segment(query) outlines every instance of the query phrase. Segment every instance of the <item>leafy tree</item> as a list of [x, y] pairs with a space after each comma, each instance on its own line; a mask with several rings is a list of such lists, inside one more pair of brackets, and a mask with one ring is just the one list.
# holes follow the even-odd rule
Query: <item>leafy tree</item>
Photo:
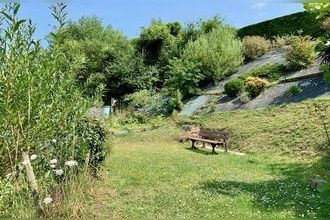
[[166, 84], [165, 84], [168, 89], [172, 91], [176, 91], [179, 90], [183, 96], [183, 98], [186, 98], [192, 95], [194, 95], [199, 91], [198, 87], [198, 83], [204, 78], [199, 67], [199, 65], [190, 61], [176, 58], [170, 61], [169, 70], [169, 74], [170, 76], [168, 80], [167, 78]]
[[226, 25], [221, 26], [213, 30], [209, 33], [201, 35], [198, 39], [194, 41], [190, 41], [187, 45], [183, 55], [183, 59], [187, 60], [194, 63], [199, 63], [200, 67], [201, 73], [205, 78], [204, 79], [209, 82], [219, 80], [234, 71], [241, 63], [243, 59], [242, 54], [241, 42], [236, 38], [236, 30]]
[[78, 84], [87, 89], [85, 95], [92, 96], [100, 85], [105, 85], [104, 101], [108, 102], [112, 96], [118, 98], [126, 94], [137, 90], [151, 87], [153, 83], [155, 70], [144, 65], [142, 56], [136, 56], [134, 48], [128, 39], [120, 32], [116, 31], [110, 26], [104, 27], [99, 19], [95, 17], [83, 17], [77, 22], [70, 21], [62, 30], [61, 46], [62, 50], [73, 63], [79, 60], [82, 65], [76, 70], [76, 76]]
[[137, 50], [141, 53], [145, 55], [145, 62], [150, 65], [154, 65], [156, 64], [161, 65], [165, 63], [166, 64], [168, 60], [176, 51], [176, 37], [179, 33], [180, 27], [179, 23], [171, 23], [166, 25], [160, 21], [153, 20], [149, 27], [143, 28], [141, 33], [139, 37], [135, 41]]
[[308, 12], [315, 13], [317, 17], [317, 19], [322, 19], [326, 17], [330, 16], [330, 3], [303, 3], [304, 7]]

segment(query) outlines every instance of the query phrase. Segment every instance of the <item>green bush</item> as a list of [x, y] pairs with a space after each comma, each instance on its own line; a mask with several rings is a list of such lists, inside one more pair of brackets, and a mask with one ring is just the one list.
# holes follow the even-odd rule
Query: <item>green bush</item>
[[198, 84], [204, 78], [202, 74], [198, 64], [189, 61], [176, 58], [175, 58], [171, 60], [170, 61], [168, 73], [170, 77], [166, 80], [165, 85], [169, 90], [174, 91], [179, 90], [183, 96], [184, 98], [188, 98], [192, 96], [192, 95], [196, 95], [200, 90]]
[[[105, 148], [104, 144], [106, 137], [106, 132], [102, 126], [100, 122], [95, 119], [87, 118], [85, 118], [78, 124], [77, 129], [77, 135], [81, 142], [84, 143], [87, 147], [89, 154], [89, 164], [91, 171], [94, 176], [96, 176], [101, 164], [105, 159], [107, 152], [106, 148]], [[82, 163], [86, 161], [80, 159]], [[81, 153], [77, 152], [79, 156], [79, 154]], [[81, 155], [84, 156], [86, 155]]]
[[242, 104], [245, 104], [249, 102], [250, 100], [249, 94], [246, 92], [241, 92], [239, 95], [239, 99]]
[[166, 91], [164, 90], [156, 93], [152, 91], [142, 90], [126, 96], [124, 100], [130, 112], [138, 111], [146, 114], [154, 116], [159, 115], [164, 115], [166, 116], [171, 114], [175, 110], [180, 111], [183, 105], [182, 100], [182, 96], [179, 90], [171, 91]]
[[226, 94], [230, 97], [234, 97], [238, 95], [239, 93], [243, 91], [244, 87], [244, 81], [240, 79], [234, 79], [232, 80], [227, 82], [224, 86], [224, 93]]
[[325, 72], [324, 75], [324, 80], [325, 82], [330, 83], [330, 70], [329, 70]]
[[286, 69], [285, 65], [276, 63], [274, 64], [270, 63], [266, 63], [266, 64], [256, 67], [245, 73], [244, 72], [243, 78], [247, 78], [248, 76], [261, 77], [265, 77], [269, 79], [271, 81], [275, 81], [279, 79], [282, 74], [286, 71]]
[[255, 97], [259, 95], [260, 93], [266, 89], [268, 83], [267, 81], [257, 77], [253, 77], [249, 76], [251, 77], [247, 77], [245, 83], [246, 87], [246, 91], [249, 93], [251, 97]]
[[324, 34], [324, 30], [322, 30], [321, 25], [315, 17], [315, 15], [307, 12], [299, 12], [293, 14], [273, 19], [259, 23], [247, 26], [242, 28], [238, 31], [238, 37], [243, 38], [246, 36], [252, 36], [254, 35], [263, 36], [271, 40], [274, 36], [282, 36], [296, 34], [300, 33], [302, 31], [302, 35], [308, 35], [316, 38]]
[[247, 36], [242, 39], [244, 55], [245, 55], [246, 59], [251, 60], [255, 59], [265, 54], [271, 49], [271, 45], [270, 41], [260, 36]]
[[272, 48], [282, 48], [282, 47], [290, 45], [291, 41], [293, 37], [293, 35], [285, 35], [281, 36], [277, 36], [275, 37], [271, 40], [272, 46]]
[[292, 39], [291, 44], [289, 48], [286, 53], [286, 59], [288, 63], [289, 67], [295, 70], [306, 68], [311, 65], [314, 61], [316, 57], [315, 50], [315, 46], [313, 42], [311, 41], [309, 37], [308, 37], [297, 36]]
[[230, 74], [239, 67], [242, 62], [242, 52], [241, 43], [236, 37], [236, 31], [234, 28], [224, 25], [219, 27], [206, 34], [201, 35], [197, 40], [189, 42], [186, 47], [183, 54], [182, 59], [190, 62], [199, 65], [200, 74], [202, 75], [205, 81], [214, 81], [219, 80]]
[[288, 95], [291, 96], [296, 95], [302, 92], [302, 89], [298, 86], [300, 85], [295, 84], [291, 86], [290, 86], [287, 92]]

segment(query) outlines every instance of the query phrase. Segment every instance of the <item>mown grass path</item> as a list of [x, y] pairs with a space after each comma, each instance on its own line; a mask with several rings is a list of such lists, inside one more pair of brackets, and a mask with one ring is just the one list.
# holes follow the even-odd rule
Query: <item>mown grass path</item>
[[265, 217], [330, 216], [330, 201], [321, 197], [318, 193], [312, 192], [308, 187], [308, 179], [315, 168], [313, 164], [291, 162], [287, 159], [274, 158], [252, 155], [241, 157], [222, 153], [218, 155], [213, 156], [206, 152], [190, 151], [188, 143], [179, 143], [174, 140], [177, 131], [173, 129], [160, 129], [158, 130], [114, 137], [111, 153], [106, 164], [103, 180], [96, 184], [96, 198], [94, 204], [93, 215], [112, 217]]

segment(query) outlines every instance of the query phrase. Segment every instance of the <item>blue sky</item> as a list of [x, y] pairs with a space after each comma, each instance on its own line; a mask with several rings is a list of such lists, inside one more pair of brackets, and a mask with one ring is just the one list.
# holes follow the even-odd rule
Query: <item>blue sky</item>
[[[236, 27], [241, 27], [272, 18], [304, 10], [301, 3], [289, 3], [284, 1], [274, 0], [66, 0], [69, 18], [76, 20], [85, 15], [90, 16], [94, 15], [100, 17], [105, 25], [112, 25], [115, 29], [119, 29], [129, 37], [134, 37], [138, 35], [140, 28], [149, 24], [152, 18], [159, 18], [165, 22], [176, 21], [180, 21], [184, 23], [202, 18], [202, 19], [209, 18], [215, 15], [219, 15], [224, 18], [226, 23], [230, 24]], [[54, 23], [49, 11], [50, 1], [42, 0], [23, 0], [21, 3], [21, 12], [20, 16], [26, 18], [31, 18], [36, 25], [38, 38], [43, 38], [51, 29], [50, 24]]]

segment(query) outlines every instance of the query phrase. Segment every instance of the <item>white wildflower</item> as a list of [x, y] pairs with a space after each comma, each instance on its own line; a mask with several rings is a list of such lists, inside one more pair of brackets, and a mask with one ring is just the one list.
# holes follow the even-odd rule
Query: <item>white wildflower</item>
[[22, 162], [22, 163], [24, 166], [28, 164], [29, 162], [25, 160], [25, 161]]
[[53, 202], [53, 199], [51, 197], [47, 196], [48, 197], [44, 198], [43, 203], [47, 205]]
[[69, 160], [71, 161], [66, 161], [65, 164], [67, 166], [74, 167], [72, 166], [77, 166], [78, 162], [77, 164], [77, 161], [73, 160]]
[[51, 161], [50, 159], [50, 164], [57, 164], [58, 160], [56, 159], [52, 159]]
[[55, 170], [55, 174], [58, 176], [62, 176], [64, 173], [65, 172], [61, 169], [57, 169], [59, 170]]
[[51, 164], [50, 166], [51, 168], [55, 168], [57, 166], [55, 164]]
[[55, 145], [56, 141], [57, 143], [56, 139], [52, 139], [52, 141]]
[[324, 45], [329, 46], [330, 46], [330, 41], [327, 41], [328, 42]]
[[36, 156], [38, 155], [34, 154], [30, 156], [30, 160], [32, 161], [36, 159], [38, 157]]

